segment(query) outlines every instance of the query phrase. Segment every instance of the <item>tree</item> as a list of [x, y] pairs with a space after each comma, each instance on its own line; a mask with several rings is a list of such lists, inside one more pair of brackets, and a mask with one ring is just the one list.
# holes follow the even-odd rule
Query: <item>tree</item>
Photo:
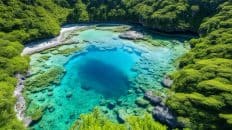
[[86, 5], [81, 1], [83, 0], [78, 0], [76, 4], [75, 5], [74, 9], [71, 15], [71, 21], [76, 22], [85, 22], [89, 21], [89, 17], [88, 13], [86, 9], [87, 8]]

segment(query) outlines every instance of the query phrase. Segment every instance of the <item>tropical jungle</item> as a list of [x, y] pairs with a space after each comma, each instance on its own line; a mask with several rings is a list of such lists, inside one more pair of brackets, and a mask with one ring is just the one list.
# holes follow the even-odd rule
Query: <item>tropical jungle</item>
[[232, 130], [232, 0], [0, 0], [0, 130], [111, 130], [161, 130], [174, 129], [207, 130]]

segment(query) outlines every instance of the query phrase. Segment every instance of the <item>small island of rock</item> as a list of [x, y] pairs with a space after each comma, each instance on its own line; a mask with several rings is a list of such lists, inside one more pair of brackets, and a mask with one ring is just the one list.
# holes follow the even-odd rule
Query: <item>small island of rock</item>
[[143, 39], [144, 38], [143, 34], [136, 31], [129, 31], [125, 32], [119, 35], [120, 38], [125, 39], [134, 40]]

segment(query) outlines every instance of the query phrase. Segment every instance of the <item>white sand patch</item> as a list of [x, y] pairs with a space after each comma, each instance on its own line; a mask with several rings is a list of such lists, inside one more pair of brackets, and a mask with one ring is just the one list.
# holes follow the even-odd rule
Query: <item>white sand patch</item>
[[55, 37], [56, 38], [46, 39], [41, 41], [33, 42], [25, 46], [25, 47], [22, 53], [20, 54], [23, 55], [30, 55], [34, 53], [40, 52], [47, 49], [62, 45], [66, 44], [70, 44], [69, 43], [64, 41], [66, 37], [65, 34], [79, 29], [82, 29], [88, 26], [68, 25], [70, 26], [66, 26], [62, 27], [60, 32], [59, 36]]

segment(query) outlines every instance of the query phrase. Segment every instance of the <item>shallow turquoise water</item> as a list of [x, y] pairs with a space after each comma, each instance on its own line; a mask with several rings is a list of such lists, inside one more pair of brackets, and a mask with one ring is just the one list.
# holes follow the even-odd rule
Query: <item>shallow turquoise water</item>
[[[146, 109], [138, 107], [135, 103], [136, 98], [144, 96], [141, 88], [145, 90], [151, 89], [159, 91], [163, 90], [160, 82], [165, 74], [175, 69], [173, 64], [176, 59], [187, 51], [187, 49], [182, 42], [184, 38], [178, 37], [176, 38], [164, 36], [152, 37], [151, 40], [155, 42], [164, 43], [166, 46], [153, 46], [144, 41], [135, 42], [127, 40], [120, 39], [117, 32], [99, 30], [89, 29], [79, 32], [79, 35], [74, 35], [69, 39], [82, 42], [80, 44], [66, 45], [57, 49], [60, 50], [77, 47], [82, 49], [81, 50], [72, 52], [69, 56], [57, 53], [57, 50], [52, 50], [46, 53], [39, 53], [31, 56], [31, 66], [30, 70], [32, 77], [50, 69], [55, 66], [59, 66], [64, 68], [66, 72], [62, 78], [59, 85], [55, 85], [51, 84], [47, 89], [34, 93], [26, 92], [26, 98], [33, 100], [28, 106], [27, 112], [30, 113], [37, 107], [46, 107], [42, 119], [34, 124], [31, 128], [50, 130], [67, 130], [72, 124], [81, 114], [89, 112], [96, 106], [106, 114], [110, 118], [115, 121], [117, 121], [117, 112], [122, 109], [127, 114], [138, 115], [146, 111]], [[41, 61], [41, 57], [48, 56], [50, 58]], [[175, 40], [175, 45], [172, 41]]]

